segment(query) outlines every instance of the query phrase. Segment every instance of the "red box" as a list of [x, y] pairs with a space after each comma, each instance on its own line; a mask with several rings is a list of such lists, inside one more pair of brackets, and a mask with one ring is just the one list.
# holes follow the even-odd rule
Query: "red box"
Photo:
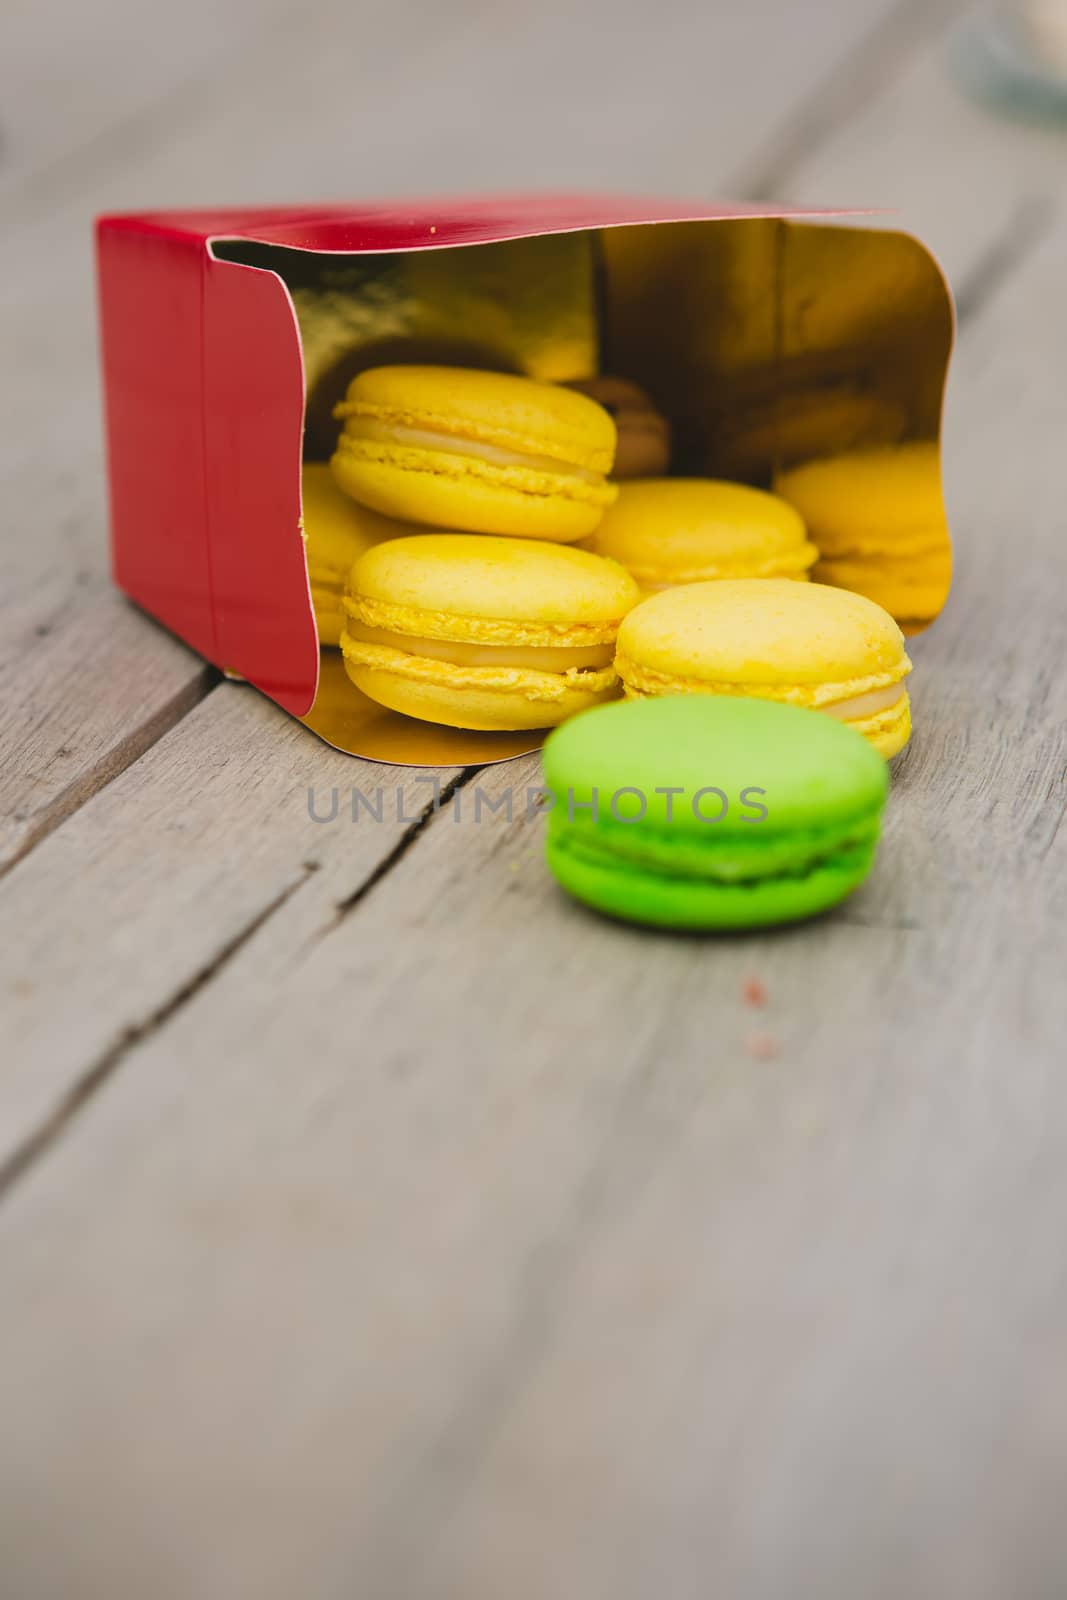
[[[415, 762], [487, 760], [528, 748], [535, 739], [384, 726], [379, 708], [357, 712], [336, 660], [318, 647], [301, 532], [300, 463], [351, 368], [344, 346], [388, 351], [389, 360], [471, 346], [517, 369], [557, 378], [589, 376], [597, 367], [636, 378], [671, 417], [687, 469], [766, 481], [783, 447], [783, 418], [794, 400], [816, 394], [813, 449], [871, 442], [891, 414], [906, 436], [937, 437], [954, 324], [948, 285], [927, 250], [910, 236], [863, 227], [861, 214], [585, 196], [502, 197], [463, 200], [108, 216], [96, 224], [115, 581], [129, 596], [218, 667], [245, 678], [332, 743], [360, 754]], [[309, 371], [309, 353], [322, 347], [322, 372]]]

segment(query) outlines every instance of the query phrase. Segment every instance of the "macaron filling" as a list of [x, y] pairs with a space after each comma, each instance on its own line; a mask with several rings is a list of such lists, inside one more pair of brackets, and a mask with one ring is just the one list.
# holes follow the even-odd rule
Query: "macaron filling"
[[823, 711], [833, 711], [839, 718], [848, 719], [875, 714], [877, 706], [868, 711], [855, 709], [876, 696], [885, 696], [885, 706], [895, 705], [904, 695], [903, 678], [911, 669], [910, 661], [887, 685], [883, 676], [876, 675], [847, 684], [817, 684], [759, 682], [756, 678], [743, 682], [703, 679], [665, 672], [636, 662], [619, 650], [616, 656], [616, 667], [628, 694], [633, 697], [657, 697], [669, 694], [699, 694], [761, 698]]
[[585, 483], [598, 486], [604, 482], [604, 476], [577, 463], [535, 453], [503, 448], [483, 440], [444, 430], [421, 428], [399, 423], [387, 423], [373, 417], [355, 416], [348, 419], [345, 438], [373, 442], [388, 446], [438, 452], [469, 457], [488, 464], [504, 467], [515, 467], [579, 479]]
[[798, 513], [784, 501], [760, 489], [719, 479], [650, 477], [623, 483], [614, 508], [609, 508], [590, 540], [590, 548], [623, 564], [646, 593], [723, 580], [774, 579], [806, 580], [819, 554]]
[[605, 867], [623, 867], [646, 876], [689, 881], [706, 881], [740, 887], [793, 878], [799, 880], [827, 867], [850, 868], [868, 859], [874, 849], [880, 829], [880, 811], [874, 811], [847, 824], [823, 829], [798, 830], [773, 841], [746, 842], [735, 835], [721, 838], [710, 825], [704, 837], [682, 837], [666, 830], [661, 833], [647, 826], [635, 827], [575, 824], [556, 813], [549, 814], [549, 830], [555, 847]]
[[551, 705], [564, 702], [569, 693], [577, 690], [584, 694], [607, 695], [616, 689], [618, 679], [613, 666], [601, 668], [581, 667], [555, 671], [500, 663], [495, 665], [471, 665], [426, 656], [412, 651], [358, 640], [345, 630], [340, 641], [342, 653], [352, 668], [389, 674], [438, 688], [458, 690], [498, 691]]
[[367, 627], [399, 635], [512, 647], [518, 645], [586, 648], [593, 645], [614, 645], [626, 606], [620, 604], [618, 615], [585, 620], [570, 619], [555, 621], [543, 617], [474, 615], [457, 610], [434, 609], [380, 599], [370, 594], [350, 592], [345, 596], [344, 607], [349, 617]]
[[821, 705], [819, 709], [841, 720], [860, 720], [875, 716], [897, 706], [905, 699], [906, 693], [902, 684], [897, 683], [880, 690]]
[[598, 670], [612, 666], [614, 647], [610, 642], [580, 647], [492, 644], [477, 643], [402, 633], [367, 625], [351, 615], [347, 623], [347, 632], [350, 639], [462, 666], [483, 667], [515, 667], [547, 672], [559, 672], [589, 668]]
[[628, 569], [645, 592], [654, 593], [691, 583], [741, 578], [791, 578], [803, 581], [808, 579], [810, 569], [817, 559], [817, 552], [812, 544], [804, 544], [797, 549], [763, 561], [738, 562], [732, 566], [722, 564], [708, 567], [668, 571], [661, 568], [650, 568], [628, 563]]

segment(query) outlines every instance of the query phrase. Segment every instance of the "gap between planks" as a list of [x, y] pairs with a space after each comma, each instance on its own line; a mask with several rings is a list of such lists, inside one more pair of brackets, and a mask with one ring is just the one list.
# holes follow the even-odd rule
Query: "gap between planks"
[[957, 322], [961, 328], [970, 323], [1010, 280], [1055, 228], [1058, 209], [1052, 195], [1028, 196], [1020, 201], [1002, 231], [955, 290]]
[[316, 862], [304, 862], [296, 878], [271, 900], [199, 970], [143, 1021], [128, 1028], [119, 1040], [91, 1065], [62, 1098], [54, 1110], [35, 1131], [0, 1162], [0, 1202], [25, 1171], [59, 1141], [80, 1110], [110, 1078], [131, 1051], [144, 1042], [224, 970], [244, 946], [275, 913], [280, 910], [318, 868]]
[[810, 159], [904, 68], [933, 34], [938, 34], [959, 16], [968, 0], [904, 0], [876, 21], [868, 33], [829, 74], [820, 92], [812, 95], [803, 108], [779, 131], [767, 156], [742, 171], [740, 194], [747, 199], [773, 202], [783, 195], [799, 165]]
[[[52, 795], [40, 809], [15, 810], [0, 826], [0, 881], [20, 861], [96, 794], [137, 761], [174, 727], [219, 684], [221, 675], [205, 662], [201, 670], [197, 671], [168, 698], [153, 707], [144, 721], [128, 729], [116, 744], [105, 748], [81, 770], [70, 784]], [[56, 755], [61, 758], [69, 752], [61, 746]]]
[[[5, 1157], [0, 1151], [0, 1201], [26, 1171], [65, 1135], [74, 1119], [93, 1096], [107, 1083], [133, 1050], [142, 1045], [226, 970], [247, 943], [319, 872], [324, 862], [306, 851], [291, 877], [259, 908], [246, 918], [211, 956], [143, 1018], [127, 1026], [116, 1040], [105, 1047], [69, 1088], [60, 1095], [55, 1106]], [[332, 913], [324, 917], [311, 944], [335, 931], [404, 857], [433, 819], [482, 768], [470, 767], [433, 786], [433, 796], [405, 821], [393, 845], [376, 861], [373, 856], [360, 872], [354, 887], [333, 903]], [[407, 818], [410, 792], [399, 768], [394, 771], [401, 781], [397, 788], [399, 817]], [[391, 770], [363, 763], [366, 770], [381, 777]], [[304, 736], [295, 729], [289, 729], [299, 742]], [[330, 865], [337, 871], [336, 859]]]

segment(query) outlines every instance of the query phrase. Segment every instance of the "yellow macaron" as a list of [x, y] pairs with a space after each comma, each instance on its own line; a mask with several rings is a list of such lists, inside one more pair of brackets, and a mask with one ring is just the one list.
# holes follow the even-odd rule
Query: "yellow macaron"
[[359, 505], [339, 490], [326, 463], [306, 463], [302, 470], [303, 529], [311, 594], [320, 643], [337, 646], [343, 625], [343, 595], [346, 581], [355, 559], [374, 544], [414, 531], [410, 526]]
[[951, 582], [952, 556], [942, 493], [938, 446], [932, 441], [914, 441], [894, 447], [858, 451], [813, 462], [779, 474], [775, 488], [804, 518], [821, 555], [813, 574], [816, 580], [862, 593], [885, 607], [907, 632], [915, 632], [930, 623], [943, 607]]
[[911, 734], [910, 704], [903, 680], [911, 669], [900, 629], [882, 608], [860, 595], [822, 585], [770, 580], [730, 580], [681, 586], [646, 599], [625, 618], [619, 633], [616, 666], [628, 698], [691, 693], [730, 695], [769, 699], [828, 712], [863, 734], [887, 759], [902, 749]]
[[601, 405], [566, 388], [512, 375], [451, 367], [391, 366], [367, 370], [356, 377], [334, 413], [344, 424], [331, 465], [338, 483], [350, 496], [384, 513], [429, 526], [570, 543], [591, 533], [617, 492], [608, 481], [616, 448], [616, 425]]
[[636, 584], [621, 566], [582, 549], [525, 539], [444, 533], [411, 537], [375, 546], [354, 564], [345, 601], [346, 625], [340, 642], [347, 672], [356, 687], [376, 702], [415, 718], [467, 729], [512, 730], [549, 727], [620, 693], [613, 661], [619, 622], [640, 598]]
[[804, 580], [819, 552], [807, 539], [803, 519], [790, 505], [772, 494], [740, 484], [707, 479], [648, 478], [621, 484], [619, 495], [588, 542], [588, 547], [623, 564], [647, 593], [674, 585], [717, 579], [779, 577]]

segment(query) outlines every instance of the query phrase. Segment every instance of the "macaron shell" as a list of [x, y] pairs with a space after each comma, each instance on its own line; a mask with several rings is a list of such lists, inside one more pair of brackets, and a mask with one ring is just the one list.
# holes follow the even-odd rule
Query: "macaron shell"
[[857, 548], [855, 541], [859, 534], [891, 540], [919, 534], [927, 536], [946, 529], [938, 447], [934, 441], [914, 441], [900, 445], [852, 452], [814, 461], [777, 474], [775, 491], [797, 508], [825, 553], [850, 552]]
[[645, 600], [624, 619], [618, 638], [618, 658], [633, 664], [633, 676], [622, 675], [641, 689], [641, 674], [648, 673], [647, 692], [656, 692], [659, 683], [677, 682], [678, 690], [760, 694], [813, 706], [884, 688], [901, 680], [910, 669], [899, 627], [887, 613], [863, 596], [827, 586], [772, 580], [733, 580], [680, 586]]
[[[374, 547], [354, 565], [345, 604], [355, 632], [341, 635], [346, 670], [358, 689], [379, 703], [413, 717], [476, 730], [543, 729], [618, 695], [621, 690], [610, 658], [620, 619], [638, 599], [638, 588], [622, 567], [587, 552], [557, 545], [487, 536], [439, 534], [417, 536]], [[428, 650], [429, 639], [478, 644], [487, 648], [595, 648], [606, 664], [591, 669], [537, 670], [528, 666], [471, 664], [439, 659]], [[381, 643], [356, 628], [356, 623], [391, 637]], [[400, 647], [406, 636], [411, 640], [410, 650]]]
[[951, 587], [952, 565], [951, 549], [947, 546], [932, 553], [894, 556], [893, 560], [856, 558], [820, 561], [813, 570], [813, 578], [818, 582], [851, 590], [866, 596], [880, 605], [896, 619], [903, 632], [916, 631], [928, 625], [942, 610]]
[[565, 839], [550, 837], [546, 845], [547, 864], [561, 886], [578, 900], [609, 916], [643, 925], [692, 930], [725, 931], [779, 925], [806, 919], [832, 908], [860, 886], [870, 870], [876, 849], [873, 843], [800, 876], [775, 879], [749, 885], [728, 885], [651, 874], [577, 853]]
[[[353, 592], [370, 600], [427, 612], [530, 626], [549, 625], [559, 633], [555, 642], [568, 643], [574, 627], [600, 627], [602, 637], [612, 637], [619, 622], [640, 598], [637, 586], [622, 566], [589, 552], [566, 546], [496, 537], [441, 533], [420, 535], [372, 548], [354, 567], [350, 581]], [[497, 629], [496, 642], [526, 642], [521, 630]]]
[[951, 542], [944, 508], [938, 447], [933, 441], [913, 441], [896, 447], [859, 451], [815, 461], [778, 475], [775, 488], [803, 514], [822, 556], [813, 574], [818, 582], [837, 584], [869, 597], [885, 607], [909, 633], [919, 631], [935, 618], [947, 600], [952, 574]]
[[536, 456], [549, 456], [602, 475], [612, 471], [617, 433], [611, 416], [596, 402], [573, 390], [520, 376], [463, 368], [395, 365], [369, 369], [355, 377], [335, 414], [339, 417], [363, 416], [379, 422], [430, 431], [451, 432], [470, 440], [480, 440], [498, 448]]
[[[543, 752], [544, 781], [553, 792], [574, 797], [576, 822], [593, 821], [585, 803], [599, 790], [598, 822], [612, 824], [610, 796], [635, 786], [646, 799], [643, 825], [615, 824], [623, 848], [646, 832], [683, 847], [716, 848], [729, 839], [731, 859], [747, 878], [756, 875], [756, 863], [769, 860], [777, 872], [824, 851], [827, 840], [853, 834], [857, 821], [880, 813], [888, 792], [888, 772], [866, 743], [836, 719], [762, 699], [699, 696], [620, 703], [570, 723], [551, 737]], [[710, 784], [728, 793], [731, 808], [723, 819], [708, 824], [692, 796]], [[766, 804], [768, 816], [759, 822], [743, 796], [751, 789], [751, 799]], [[781, 839], [789, 842], [790, 854], [783, 858], [776, 852]], [[552, 814], [567, 815], [567, 806], [557, 806]]]
[[518, 466], [502, 466], [466, 455], [354, 440], [342, 435], [330, 464], [337, 482], [353, 499], [389, 515], [425, 526], [565, 543], [583, 538], [595, 529], [616, 492], [613, 485], [588, 483], [579, 477]]
[[615, 468], [612, 475], [617, 482], [661, 474], [667, 470], [670, 456], [669, 439], [665, 428], [661, 431], [658, 427], [643, 420], [623, 416], [618, 419], [618, 442]]
[[590, 547], [625, 564], [639, 583], [654, 585], [734, 578], [777, 577], [804, 579], [819, 552], [807, 539], [803, 520], [790, 504], [764, 491], [721, 480], [648, 478], [622, 484], [616, 504], [608, 509], [590, 540]]
[[604, 407], [614, 419], [617, 432], [617, 445], [612, 476], [618, 481], [660, 475], [666, 472], [670, 458], [670, 426], [666, 418], [657, 410], [644, 390], [630, 380], [607, 375], [575, 381], [567, 386], [591, 398]]

